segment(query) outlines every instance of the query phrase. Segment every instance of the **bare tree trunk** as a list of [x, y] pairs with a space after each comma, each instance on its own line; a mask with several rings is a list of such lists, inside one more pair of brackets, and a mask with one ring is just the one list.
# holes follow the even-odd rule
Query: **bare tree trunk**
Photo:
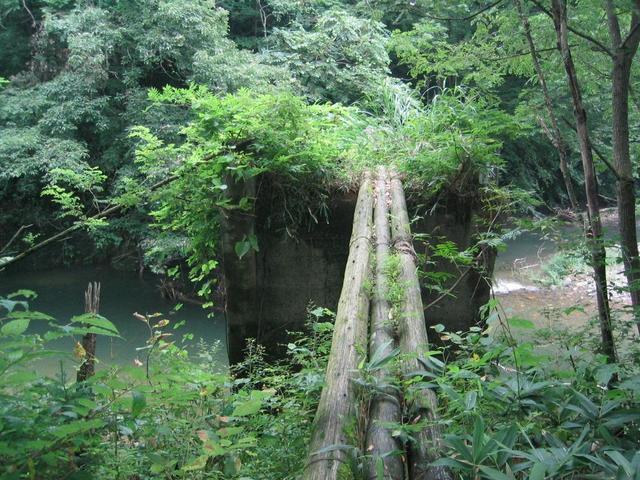
[[576, 126], [580, 148], [585, 180], [585, 189], [588, 211], [588, 226], [585, 230], [586, 240], [590, 249], [594, 273], [599, 318], [602, 340], [602, 350], [610, 361], [615, 361], [615, 348], [611, 324], [610, 310], [607, 290], [606, 269], [606, 254], [603, 242], [597, 184], [587, 123], [587, 116], [582, 100], [581, 91], [571, 53], [568, 41], [568, 32], [565, 0], [552, 0], [552, 14], [557, 37], [558, 47], [561, 54], [573, 103]]
[[578, 200], [574, 189], [568, 166], [568, 150], [554, 113], [552, 100], [547, 87], [545, 76], [540, 63], [539, 56], [534, 43], [529, 22], [528, 17], [524, 10], [521, 0], [514, 0], [522, 23], [529, 47], [530, 53], [543, 95], [546, 109], [551, 123], [551, 129], [548, 133], [549, 138], [557, 150], [559, 157], [559, 164], [572, 210], [576, 213], [579, 209]]
[[[613, 50], [612, 69], [612, 142], [614, 167], [617, 174], [617, 202], [623, 261], [637, 327], [640, 334], [640, 261], [637, 241], [633, 171], [629, 146], [629, 87], [632, 61], [637, 51], [640, 40], [640, 18], [635, 11], [632, 15], [629, 35], [623, 42], [617, 14], [612, 1], [606, 0], [605, 5]], [[639, 2], [636, 2], [636, 8], [640, 8]]]
[[354, 439], [349, 439], [345, 427], [354, 423], [355, 404], [357, 400], [354, 386], [352, 381], [357, 371], [359, 360], [359, 351], [365, 351], [367, 342], [369, 307], [369, 295], [366, 288], [366, 284], [371, 272], [371, 253], [373, 201], [373, 190], [370, 176], [367, 172], [361, 185], [356, 206], [349, 252], [342, 290], [337, 310], [333, 338], [325, 378], [325, 383], [316, 414], [306, 467], [302, 476], [303, 480], [336, 480], [342, 477], [338, 474], [347, 468], [348, 454], [342, 447], [353, 443]]
[[[85, 352], [85, 358], [77, 373], [77, 382], [82, 382], [94, 375], [95, 371], [96, 337], [96, 333], [86, 333], [82, 339], [82, 346]], [[99, 314], [100, 290], [100, 282], [90, 282], [85, 293], [85, 313]]]
[[[422, 354], [429, 346], [417, 269], [405, 197], [401, 180], [394, 174], [391, 181], [392, 240], [394, 248], [400, 258], [401, 270], [399, 277], [404, 293], [402, 316], [399, 320], [399, 336], [401, 350], [406, 357], [403, 367], [406, 376], [415, 372], [424, 370], [429, 367]], [[426, 427], [416, 435], [415, 442], [409, 445], [409, 478], [413, 480], [452, 480], [450, 474], [445, 467], [431, 467], [430, 463], [440, 458], [442, 447], [442, 435], [437, 415], [437, 397], [431, 389], [425, 388], [404, 396], [412, 422], [426, 421]]]
[[[375, 289], [372, 303], [371, 318], [371, 332], [369, 348], [370, 357], [376, 352], [386, 357], [392, 354], [395, 346], [395, 332], [390, 320], [390, 306], [387, 299], [388, 285], [385, 270], [389, 258], [390, 242], [389, 205], [390, 201], [387, 184], [389, 180], [386, 169], [381, 166], [376, 184], [376, 200], [374, 214], [376, 249]], [[379, 463], [383, 464], [384, 478], [390, 480], [402, 480], [404, 476], [404, 463], [401, 455], [402, 447], [383, 423], [399, 422], [401, 418], [401, 407], [397, 392], [388, 387], [374, 397], [371, 404], [369, 422], [366, 437], [366, 454], [371, 456], [372, 460], [367, 466], [367, 479], [378, 480], [377, 468]], [[376, 372], [376, 376], [383, 384], [390, 384], [391, 373], [384, 368]]]

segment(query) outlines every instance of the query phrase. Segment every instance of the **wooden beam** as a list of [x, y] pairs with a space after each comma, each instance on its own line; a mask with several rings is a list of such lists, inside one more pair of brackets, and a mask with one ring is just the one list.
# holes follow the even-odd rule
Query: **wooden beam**
[[[402, 316], [399, 320], [399, 342], [402, 353], [405, 357], [403, 364], [403, 372], [408, 376], [417, 371], [424, 371], [427, 365], [422, 354], [429, 346], [417, 269], [416, 260], [403, 186], [399, 177], [393, 173], [391, 180], [391, 218], [392, 242], [396, 252], [400, 259], [401, 271], [398, 279], [404, 290], [404, 301], [401, 310]], [[409, 478], [413, 480], [452, 480], [451, 475], [445, 467], [433, 467], [429, 464], [439, 458], [442, 447], [442, 434], [437, 415], [437, 399], [433, 390], [424, 388], [405, 395], [405, 407], [412, 422], [426, 421], [424, 429], [417, 434], [413, 443], [409, 445]]]
[[354, 414], [356, 410], [356, 393], [352, 380], [356, 374], [361, 352], [366, 351], [368, 327], [369, 305], [370, 301], [366, 286], [371, 276], [371, 255], [373, 196], [371, 177], [367, 172], [360, 187], [355, 213], [348, 257], [341, 294], [337, 310], [333, 338], [325, 378], [325, 382], [316, 414], [306, 467], [302, 477], [305, 480], [338, 480], [340, 472], [347, 470], [348, 452], [342, 447], [355, 442], [348, 438], [345, 427], [354, 423]]
[[[371, 332], [369, 346], [370, 358], [376, 353], [384, 358], [392, 355], [396, 345], [395, 330], [390, 318], [390, 307], [387, 297], [389, 287], [385, 269], [388, 262], [391, 241], [389, 215], [388, 174], [385, 168], [381, 167], [378, 173], [375, 192], [376, 196], [374, 215], [376, 255], [375, 284], [371, 309]], [[366, 454], [371, 457], [367, 465], [366, 479], [378, 479], [379, 466], [382, 466], [384, 480], [403, 480], [405, 470], [400, 442], [392, 436], [389, 428], [384, 426], [385, 423], [400, 422], [402, 413], [397, 391], [392, 388], [383, 388], [371, 401], [369, 421], [366, 436]], [[380, 384], [391, 385], [393, 374], [384, 367], [374, 373]]]

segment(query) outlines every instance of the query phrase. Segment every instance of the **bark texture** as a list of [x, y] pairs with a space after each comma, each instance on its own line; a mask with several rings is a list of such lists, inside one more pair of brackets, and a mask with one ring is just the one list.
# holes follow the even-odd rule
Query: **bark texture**
[[543, 128], [558, 152], [559, 158], [559, 165], [572, 210], [578, 211], [579, 207], [577, 197], [573, 185], [569, 170], [568, 161], [568, 151], [566, 143], [557, 122], [557, 118], [553, 109], [553, 103], [550, 95], [548, 89], [545, 76], [541, 66], [539, 56], [531, 33], [531, 29], [528, 18], [522, 4], [522, 0], [514, 0], [515, 4], [517, 8], [528, 44], [530, 53], [543, 96], [545, 105], [551, 126], [551, 130], [547, 129], [542, 121]]
[[346, 464], [348, 452], [338, 447], [354, 443], [353, 439], [348, 439], [345, 427], [355, 424], [356, 394], [352, 379], [356, 373], [359, 360], [359, 352], [366, 351], [369, 309], [369, 295], [365, 286], [371, 272], [371, 255], [373, 200], [373, 190], [370, 175], [366, 174], [360, 188], [355, 212], [348, 259], [345, 271], [343, 286], [337, 310], [333, 338], [325, 378], [325, 382], [316, 414], [306, 467], [302, 477], [305, 480], [338, 480], [340, 472], [348, 468]]
[[[374, 215], [376, 252], [375, 287], [371, 308], [371, 330], [369, 346], [370, 357], [377, 352], [384, 357], [391, 355], [396, 343], [394, 328], [390, 319], [390, 306], [387, 299], [388, 285], [385, 269], [389, 257], [390, 247], [389, 197], [388, 186], [389, 179], [386, 169], [381, 167], [378, 173], [375, 192], [376, 196]], [[402, 480], [404, 476], [404, 463], [401, 455], [402, 445], [391, 435], [391, 431], [382, 424], [386, 422], [399, 422], [401, 418], [401, 406], [396, 389], [385, 388], [372, 399], [366, 436], [366, 454], [373, 458], [367, 465], [367, 479], [378, 480], [377, 470], [379, 462], [383, 465], [384, 479], [393, 480]], [[381, 384], [390, 384], [394, 375], [385, 368], [381, 368], [375, 374]]]
[[[429, 345], [420, 288], [404, 191], [400, 179], [394, 174], [391, 180], [391, 215], [392, 243], [400, 259], [401, 269], [399, 280], [404, 290], [404, 302], [401, 309], [403, 315], [399, 319], [399, 340], [401, 351], [406, 357], [403, 367], [405, 375], [428, 368], [421, 353], [427, 350]], [[429, 464], [439, 458], [442, 447], [442, 434], [437, 415], [437, 397], [431, 389], [423, 389], [404, 399], [413, 422], [428, 420], [427, 426], [417, 434], [416, 441], [409, 446], [409, 477], [413, 480], [452, 480], [451, 475], [445, 467], [433, 467]]]
[[[628, 283], [637, 328], [640, 333], [640, 263], [637, 240], [636, 225], [634, 179], [629, 144], [629, 115], [628, 108], [629, 102], [631, 66], [640, 41], [640, 18], [636, 10], [632, 13], [629, 34], [623, 41], [617, 13], [612, 0], [606, 0], [605, 5], [613, 53], [612, 64], [612, 134], [613, 162], [617, 177], [617, 187], [616, 191], [621, 245], [626, 278]], [[635, 1], [636, 8], [640, 8], [640, 1]]]
[[611, 326], [610, 308], [607, 290], [606, 269], [605, 263], [606, 255], [602, 237], [602, 230], [597, 183], [593, 161], [592, 151], [587, 122], [587, 116], [582, 99], [581, 89], [578, 80], [568, 41], [567, 13], [565, 0], [552, 0], [552, 14], [556, 32], [558, 49], [561, 54], [572, 99], [585, 181], [585, 191], [587, 200], [588, 214], [587, 225], [585, 229], [586, 239], [590, 249], [596, 287], [596, 293], [602, 341], [602, 351], [611, 361], [615, 361], [615, 349]]
[[[81, 343], [86, 355], [84, 360], [77, 373], [77, 382], [83, 382], [95, 374], [96, 336], [96, 333], [88, 333], [83, 335]], [[99, 314], [100, 290], [100, 282], [90, 282], [85, 293], [85, 313]]]

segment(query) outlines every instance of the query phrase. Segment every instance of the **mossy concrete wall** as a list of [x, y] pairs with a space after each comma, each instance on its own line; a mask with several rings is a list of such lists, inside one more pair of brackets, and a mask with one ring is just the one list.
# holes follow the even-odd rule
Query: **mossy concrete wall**
[[[329, 201], [329, 222], [319, 221], [292, 238], [285, 230], [275, 232], [266, 218], [269, 209], [257, 208], [254, 216], [231, 216], [227, 219], [225, 231], [224, 266], [226, 295], [228, 336], [228, 350], [231, 364], [241, 361], [247, 338], [255, 338], [266, 350], [268, 354], [280, 355], [287, 340], [287, 332], [303, 330], [309, 304], [335, 309], [339, 300], [348, 253], [356, 193], [339, 193]], [[478, 321], [478, 308], [489, 299], [489, 286], [478, 269], [471, 269], [456, 285], [451, 292], [426, 311], [426, 320], [429, 326], [441, 323], [451, 330], [464, 330]], [[438, 239], [446, 239], [454, 242], [463, 250], [473, 242], [473, 211], [468, 207], [457, 204], [450, 209], [442, 205], [414, 225], [414, 233], [426, 234]], [[250, 233], [258, 236], [259, 252], [250, 252], [239, 260], [234, 250], [234, 243]], [[444, 288], [450, 287], [459, 275], [455, 267], [447, 262], [440, 261], [429, 267], [437, 271], [450, 271], [454, 276]], [[440, 295], [425, 289], [423, 293], [425, 306], [434, 301]], [[253, 187], [241, 189], [231, 186], [232, 193], [242, 196], [252, 192]], [[426, 249], [423, 243], [415, 242], [416, 252], [421, 253]], [[493, 268], [491, 258], [488, 267]]]

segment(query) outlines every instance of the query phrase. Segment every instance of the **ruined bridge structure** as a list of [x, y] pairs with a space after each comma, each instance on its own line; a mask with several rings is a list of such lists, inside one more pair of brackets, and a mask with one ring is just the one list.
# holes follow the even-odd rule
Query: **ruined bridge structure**
[[[244, 198], [256, 199], [254, 210], [249, 213], [239, 209], [229, 210], [223, 223], [222, 266], [226, 296], [225, 305], [229, 361], [233, 364], [242, 361], [247, 339], [252, 338], [265, 347], [267, 353], [280, 357], [287, 342], [287, 332], [304, 330], [308, 307], [312, 304], [335, 310], [338, 305], [349, 249], [357, 192], [335, 190], [327, 201], [328, 222], [320, 218], [307, 227], [299, 228], [294, 239], [283, 225], [274, 225], [273, 212], [283, 207], [269, 196], [268, 180], [252, 178], [237, 183], [231, 176], [227, 181], [230, 204], [237, 204]], [[414, 237], [426, 238], [426, 241], [413, 240], [413, 248], [418, 255], [426, 254], [430, 259], [429, 271], [449, 273], [451, 277], [441, 286], [451, 294], [441, 298], [440, 293], [421, 285], [422, 304], [429, 306], [426, 317], [427, 328], [441, 323], [449, 331], [465, 330], [479, 322], [479, 308], [489, 300], [490, 287], [486, 279], [493, 267], [493, 257], [485, 254], [475, 269], [471, 268], [462, 276], [458, 266], [447, 260], [430, 255], [429, 244], [451, 240], [462, 252], [476, 242], [475, 220], [481, 212], [472, 192], [478, 185], [466, 185], [457, 192], [442, 191], [436, 202], [429, 204], [419, 192], [407, 191], [408, 210], [412, 223]], [[258, 239], [259, 251], [251, 250], [239, 259], [234, 245], [253, 236]], [[407, 246], [411, 247], [411, 239], [407, 239]]]
[[[332, 221], [294, 242], [260, 227], [259, 214], [228, 219], [224, 265], [227, 285], [227, 306], [230, 360], [239, 361], [246, 337], [254, 337], [269, 350], [274, 350], [285, 329], [291, 331], [301, 326], [309, 299], [321, 306], [335, 307], [338, 298], [332, 345], [303, 476], [303, 480], [336, 480], [348, 477], [349, 446], [358, 447], [364, 455], [367, 478], [378, 479], [381, 471], [385, 480], [448, 480], [452, 478], [445, 467], [432, 465], [440, 456], [442, 434], [437, 417], [437, 397], [433, 389], [408, 385], [406, 392], [390, 385], [405, 385], [394, 380], [411, 378], [431, 367], [426, 353], [429, 349], [428, 326], [441, 323], [451, 330], [465, 330], [478, 322], [478, 308], [489, 299], [489, 283], [482, 276], [491, 265], [482, 265], [462, 277], [458, 274], [452, 281], [452, 296], [443, 298], [425, 315], [424, 305], [430, 305], [433, 295], [421, 286], [407, 202], [400, 177], [381, 167], [375, 175], [365, 173], [355, 202], [347, 195], [333, 199]], [[455, 241], [460, 249], [468, 247], [473, 240], [472, 211], [462, 209], [454, 200], [456, 207], [449, 212], [445, 206], [415, 224], [421, 233], [431, 233]], [[392, 356], [395, 360], [373, 372], [380, 384], [389, 386], [364, 399], [358, 394], [355, 382], [364, 352], [379, 359]], [[387, 425], [402, 420], [421, 425], [414, 442], [403, 447]], [[258, 235], [261, 249], [243, 262], [229, 246], [250, 234]], [[392, 314], [388, 298], [389, 278], [388, 257], [396, 255], [397, 269], [395, 281], [401, 286], [402, 298]], [[255, 195], [254, 185], [244, 183], [231, 185], [231, 193], [239, 197]], [[443, 270], [452, 269], [451, 265], [442, 264], [435, 267]], [[361, 427], [354, 430], [358, 414]]]

